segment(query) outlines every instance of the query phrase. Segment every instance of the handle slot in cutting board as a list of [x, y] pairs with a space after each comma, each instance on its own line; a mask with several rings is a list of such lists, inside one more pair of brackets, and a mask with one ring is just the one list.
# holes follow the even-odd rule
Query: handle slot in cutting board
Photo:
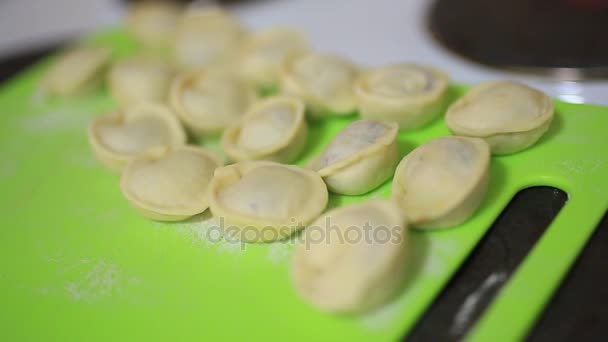
[[528, 341], [565, 341], [569, 340], [588, 341], [605, 335], [608, 312], [606, 305], [608, 301], [608, 270], [605, 266], [608, 255], [608, 212], [604, 217], [568, 274], [565, 280], [555, 294], [527, 338]]
[[[496, 299], [490, 306], [468, 337], [469, 341], [485, 341], [489, 340], [504, 341], [520, 340], [524, 338], [549, 299], [568, 271], [572, 263], [606, 211], [606, 207], [601, 202], [585, 196], [581, 197], [571, 196], [567, 203], [549, 227], [521, 266], [517, 269], [510, 282], [506, 284]], [[508, 322], [509, 328], [500, 329], [500, 322]]]
[[551, 187], [535, 187], [522, 190], [513, 198], [472, 252], [438, 297], [425, 313], [421, 319], [407, 336], [407, 341], [459, 341], [471, 328], [522, 261], [567, 201], [567, 195], [561, 190]]

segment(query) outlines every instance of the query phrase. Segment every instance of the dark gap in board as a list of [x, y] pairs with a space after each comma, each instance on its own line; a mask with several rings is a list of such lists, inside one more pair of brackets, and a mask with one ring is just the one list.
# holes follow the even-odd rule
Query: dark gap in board
[[563, 191], [553, 187], [542, 186], [524, 189], [517, 193], [496, 220], [448, 284], [414, 327], [403, 340], [409, 341], [459, 341], [463, 338], [526, 256], [567, 201], [568, 195]]
[[608, 269], [605, 264], [608, 259], [608, 213], [606, 213], [590, 239], [560, 286], [547, 306], [526, 340], [533, 341], [598, 341], [606, 340], [606, 328], [608, 324]]

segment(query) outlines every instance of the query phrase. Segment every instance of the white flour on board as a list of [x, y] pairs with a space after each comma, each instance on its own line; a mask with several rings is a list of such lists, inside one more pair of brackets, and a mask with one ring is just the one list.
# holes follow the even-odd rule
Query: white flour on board
[[66, 154], [65, 161], [68, 165], [73, 166], [79, 167], [85, 169], [94, 169], [103, 167], [100, 162], [99, 162], [93, 157], [92, 152], [88, 151], [74, 151], [74, 152]]
[[[421, 263], [421, 269], [414, 271], [421, 274], [414, 275], [417, 277], [442, 277], [448, 269], [449, 263], [460, 251], [461, 245], [457, 242], [448, 239], [434, 238], [427, 241], [427, 245], [424, 249], [416, 250], [419, 255], [412, 255], [412, 260]], [[381, 330], [390, 327], [407, 310], [408, 303], [415, 299], [410, 297], [416, 294], [418, 290], [413, 286], [406, 286], [405, 290], [400, 296], [378, 309], [366, 314], [362, 315], [359, 320], [364, 327], [371, 330]], [[416, 239], [412, 239], [410, 243], [415, 243]]]
[[450, 328], [450, 334], [458, 336], [462, 334], [468, 326], [476, 311], [479, 303], [483, 296], [487, 294], [489, 290], [505, 281], [507, 277], [506, 273], [502, 272], [496, 272], [487, 277], [479, 288], [473, 292], [469, 294], [462, 304], [454, 317], [454, 319]]
[[216, 250], [220, 253], [235, 254], [242, 254], [246, 252], [248, 244], [239, 242], [232, 239], [229, 239], [224, 241], [224, 242], [219, 244]]
[[441, 239], [429, 239], [427, 249], [422, 257], [423, 259], [423, 266], [421, 272], [422, 273], [428, 276], [442, 276], [448, 267], [448, 263], [455, 255], [458, 251], [459, 247], [458, 243], [451, 240]]
[[47, 101], [47, 98], [44, 91], [37, 89], [37, 90], [33, 92], [31, 97], [29, 103], [31, 107], [35, 108], [39, 106], [45, 105]]
[[277, 241], [269, 244], [267, 252], [267, 259], [274, 264], [280, 264], [290, 260], [294, 249], [296, 245], [295, 239], [286, 239], [281, 241]]
[[241, 242], [226, 236], [221, 228], [221, 223], [207, 212], [192, 218], [189, 220], [169, 225], [168, 228], [175, 227], [177, 231], [190, 239], [193, 244], [197, 244], [206, 247], [214, 247], [216, 251], [220, 253], [239, 254], [246, 252], [247, 244]]
[[204, 220], [190, 220], [173, 224], [170, 227], [174, 226], [176, 231], [188, 237], [193, 244], [201, 244], [205, 246], [210, 246], [216, 243], [219, 243], [221, 237], [216, 234], [212, 228], [216, 226], [216, 222], [212, 217]]
[[400, 314], [403, 314], [405, 308], [407, 308], [408, 297], [410, 292], [406, 291], [398, 297], [377, 309], [360, 316], [359, 321], [362, 326], [370, 330], [383, 330], [391, 326], [398, 319]]
[[87, 112], [81, 108], [75, 107], [63, 107], [43, 112], [23, 117], [20, 123], [22, 128], [28, 132], [37, 134], [54, 133], [59, 131], [74, 130], [76, 129], [84, 131], [91, 119]]
[[426, 257], [423, 265], [423, 271], [426, 275], [433, 276], [439, 276], [443, 275], [443, 274], [446, 269], [446, 263], [443, 257], [439, 256], [432, 255], [427, 257]]
[[593, 173], [604, 167], [603, 162], [597, 159], [583, 159], [579, 160], [564, 160], [557, 163], [557, 167], [566, 174], [575, 175], [581, 174], [580, 175]]
[[107, 259], [101, 259], [81, 258], [78, 260], [70, 262], [63, 262], [64, 256], [57, 255], [47, 258], [47, 262], [53, 264], [57, 271], [59, 278], [54, 282], [45, 284], [34, 291], [41, 295], [56, 295], [67, 296], [71, 301], [91, 303], [101, 299], [119, 295], [128, 287], [139, 286], [141, 283], [141, 278], [134, 276], [125, 274], [119, 265]]
[[[200, 245], [207, 248], [214, 248], [217, 253], [224, 254], [244, 254], [247, 250], [248, 244], [226, 235], [221, 227], [221, 222], [206, 212], [191, 219], [183, 222], [175, 223], [169, 225], [157, 223], [164, 228], [174, 229], [188, 238], [193, 244]], [[283, 240], [264, 244], [262, 248], [266, 248], [266, 256], [267, 260], [274, 264], [280, 264], [290, 259], [291, 255], [296, 243], [295, 239], [287, 239]]]
[[87, 301], [91, 301], [103, 297], [108, 297], [120, 292], [123, 280], [120, 268], [116, 264], [104, 260], [94, 263], [87, 261], [84, 262], [91, 265], [83, 276], [66, 282], [64, 287], [69, 297], [73, 300], [78, 301], [82, 300]]

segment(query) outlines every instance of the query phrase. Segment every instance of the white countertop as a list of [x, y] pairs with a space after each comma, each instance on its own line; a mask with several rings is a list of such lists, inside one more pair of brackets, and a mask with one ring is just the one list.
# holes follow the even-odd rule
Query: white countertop
[[[412, 62], [432, 64], [449, 72], [454, 82], [468, 84], [494, 79], [510, 79], [517, 80], [538, 88], [561, 100], [578, 103], [583, 102], [608, 105], [608, 81], [559, 82], [538, 77], [516, 74], [475, 64], [459, 57], [441, 47], [432, 39], [425, 26], [425, 13], [429, 0], [261, 0], [234, 5], [231, 9], [242, 21], [253, 29], [258, 29], [278, 25], [295, 27], [305, 32], [317, 49], [344, 55], [361, 64], [370, 66], [398, 62]], [[117, 0], [5, 0], [0, 3], [0, 57], [41, 45], [44, 46], [56, 41], [118, 23], [124, 11], [123, 4]]]

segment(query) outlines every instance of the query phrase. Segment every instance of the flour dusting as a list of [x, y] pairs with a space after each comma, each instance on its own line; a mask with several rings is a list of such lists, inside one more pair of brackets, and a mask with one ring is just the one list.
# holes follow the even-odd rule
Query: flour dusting
[[48, 256], [44, 259], [55, 272], [48, 280], [32, 290], [38, 295], [66, 297], [72, 301], [81, 303], [90, 304], [127, 293], [141, 293], [143, 286], [143, 282], [141, 278], [124, 270], [121, 266], [107, 258], [97, 258], [83, 257], [75, 259], [69, 258], [60, 253]]
[[222, 228], [222, 222], [216, 218], [211, 216], [207, 211], [205, 213], [197, 215], [190, 219], [179, 223], [174, 224], [178, 232], [188, 237], [193, 244], [197, 244], [206, 247], [214, 247], [217, 252], [233, 254], [246, 252], [247, 244], [231, 237], [225, 234]]
[[219, 224], [217, 220], [209, 215], [203, 215], [198, 215], [188, 220], [181, 222], [175, 224], [176, 231], [188, 237], [192, 243], [198, 244], [202, 244], [206, 246], [210, 246], [220, 242], [222, 238], [222, 234], [219, 230]]
[[507, 278], [507, 274], [503, 272], [496, 272], [487, 277], [479, 288], [467, 296], [465, 300], [454, 317], [453, 323], [450, 328], [450, 334], [458, 336], [462, 335], [473, 318], [473, 316], [477, 310], [480, 300], [494, 287], [504, 282]]
[[[461, 252], [462, 245], [455, 241], [448, 238], [436, 238], [432, 239], [428, 239], [426, 247], [412, 249], [411, 260], [421, 267], [416, 272], [421, 274], [420, 276], [416, 275], [416, 277], [443, 277], [448, 269], [451, 261], [457, 254]], [[386, 329], [391, 326], [406, 313], [408, 304], [417, 300], [417, 298], [411, 298], [420, 290], [413, 287], [423, 286], [417, 281], [411, 287], [407, 286], [400, 296], [381, 307], [371, 312], [362, 315], [359, 319], [361, 325], [370, 330], [381, 330]], [[421, 242], [413, 238], [410, 243]], [[409, 272], [407, 276], [412, 276]]]
[[[208, 248], [214, 248], [217, 253], [224, 254], [242, 254], [246, 252], [249, 244], [241, 241], [225, 233], [222, 221], [205, 212], [190, 219], [182, 222], [166, 225], [161, 223], [159, 226], [171, 228], [174, 227], [176, 231], [188, 238], [192, 244], [199, 245]], [[262, 245], [267, 249], [266, 256], [267, 260], [274, 264], [280, 264], [289, 260], [296, 243], [296, 239], [286, 239]]]
[[83, 113], [83, 110], [78, 108], [60, 108], [58, 109], [52, 110], [39, 114], [24, 117], [21, 122], [22, 128], [28, 132], [37, 134], [54, 133], [59, 131], [74, 130], [84, 130], [90, 120], [88, 113]]
[[32, 93], [29, 104], [33, 107], [35, 108], [46, 104], [47, 100], [46, 92], [39, 88]]
[[73, 153], [68, 154], [65, 158], [66, 163], [71, 166], [79, 167], [85, 169], [90, 169], [101, 168], [101, 164], [93, 157], [91, 152], [78, 151]]
[[434, 276], [442, 276], [447, 266], [443, 258], [440, 256], [433, 255], [426, 258], [424, 262], [423, 272], [427, 275]]
[[604, 164], [600, 160], [596, 159], [583, 159], [581, 160], [566, 160], [560, 161], [557, 165], [560, 170], [567, 174], [576, 175], [588, 174], [593, 173], [603, 168]]
[[404, 310], [407, 306], [409, 292], [406, 291], [398, 297], [373, 311], [363, 314], [359, 319], [361, 325], [370, 330], [382, 330], [389, 327], [405, 312]]
[[443, 276], [447, 268], [449, 263], [453, 258], [459, 249], [459, 245], [452, 241], [444, 239], [431, 239], [429, 243], [428, 249], [422, 257], [423, 266], [422, 271], [425, 275], [436, 276]]
[[108, 297], [120, 292], [123, 281], [121, 271], [118, 265], [108, 261], [102, 260], [94, 263], [89, 260], [80, 260], [81, 264], [86, 264], [91, 266], [86, 268], [83, 276], [66, 282], [64, 288], [70, 298], [75, 301], [93, 301], [102, 297]]
[[274, 264], [280, 264], [290, 260], [291, 255], [296, 243], [294, 239], [285, 239], [285, 240], [273, 242], [274, 243], [269, 244], [267, 254], [267, 259]]

